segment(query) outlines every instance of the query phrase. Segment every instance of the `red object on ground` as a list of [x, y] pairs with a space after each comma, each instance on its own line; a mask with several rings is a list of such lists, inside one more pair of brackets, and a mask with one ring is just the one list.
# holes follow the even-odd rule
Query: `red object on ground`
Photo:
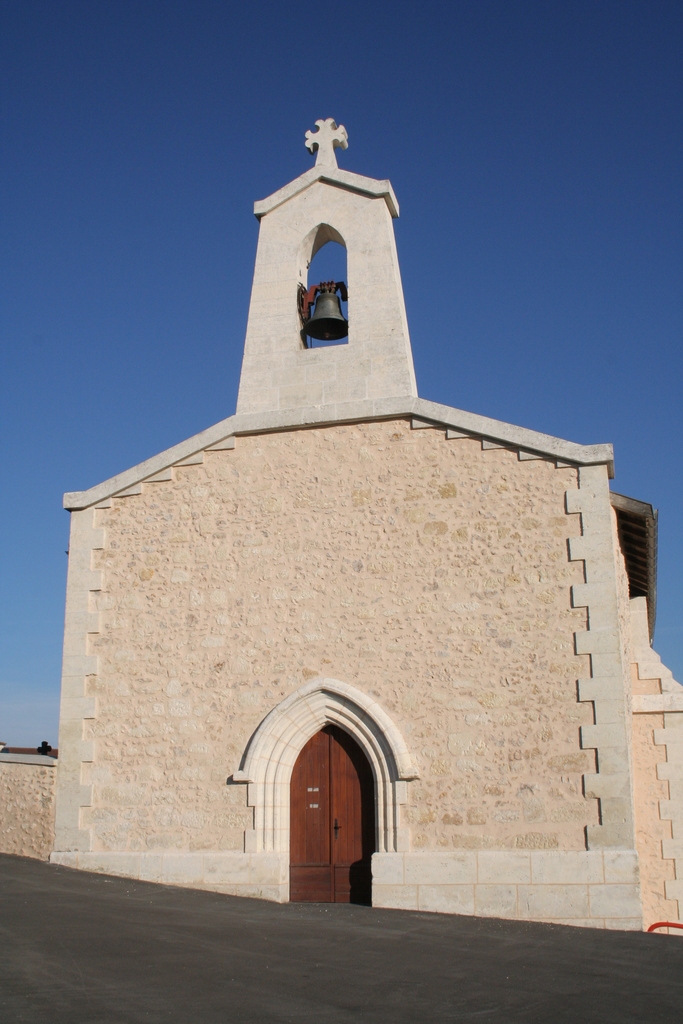
[[652, 924], [647, 930], [647, 932], [652, 932], [658, 928], [667, 927], [671, 927], [683, 930], [683, 924], [679, 923], [671, 922], [667, 922], [663, 921]]

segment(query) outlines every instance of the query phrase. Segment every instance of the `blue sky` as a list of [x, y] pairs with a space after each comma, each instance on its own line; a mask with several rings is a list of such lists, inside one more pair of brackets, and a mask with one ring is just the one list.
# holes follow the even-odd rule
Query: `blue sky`
[[63, 491], [88, 488], [234, 412], [257, 234], [251, 205], [311, 166], [303, 135], [318, 117], [334, 116], [350, 133], [340, 166], [392, 182], [402, 208], [396, 231], [420, 395], [583, 443], [614, 442], [616, 454], [615, 490], [653, 503], [660, 511], [659, 605], [655, 647], [683, 681], [682, 246], [681, 218], [683, 5], [678, 1], [501, 2], [293, 4], [199, 0], [4, 1], [0, 6], [0, 87], [2, 95], [1, 418], [4, 457], [0, 607], [0, 738], [20, 746], [56, 739], [68, 520], [60, 505]]

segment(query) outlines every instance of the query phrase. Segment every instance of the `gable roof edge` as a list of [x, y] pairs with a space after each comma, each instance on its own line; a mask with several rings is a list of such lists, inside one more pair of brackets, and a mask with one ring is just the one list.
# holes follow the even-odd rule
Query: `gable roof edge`
[[374, 198], [384, 198], [392, 217], [399, 218], [399, 205], [389, 179], [378, 180], [337, 168], [314, 166], [267, 197], [254, 203], [254, 214], [259, 220], [268, 213], [318, 181]]
[[418, 398], [398, 397], [378, 400], [372, 399], [301, 409], [234, 415], [137, 465], [84, 491], [68, 492], [64, 495], [64, 508], [71, 511], [81, 510], [100, 503], [137, 485], [166, 469], [234, 435], [244, 435], [318, 426], [416, 416], [438, 427], [448, 428], [508, 447], [577, 465], [607, 464], [609, 474], [613, 477], [613, 448], [611, 444], [582, 445], [518, 426]]

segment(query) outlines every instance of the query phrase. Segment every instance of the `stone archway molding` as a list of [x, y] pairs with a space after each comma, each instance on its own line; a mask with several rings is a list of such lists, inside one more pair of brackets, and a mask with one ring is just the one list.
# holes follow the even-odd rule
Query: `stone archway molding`
[[336, 679], [319, 677], [302, 686], [274, 708], [261, 723], [249, 741], [240, 770], [234, 773], [233, 782], [248, 783], [248, 804], [254, 808], [254, 829], [245, 832], [245, 852], [289, 852], [289, 785], [294, 764], [305, 743], [325, 725], [334, 724], [348, 732], [358, 743], [370, 762], [375, 780], [376, 806], [376, 829], [378, 852], [400, 852], [408, 848], [408, 831], [400, 826], [400, 806], [407, 798], [406, 781], [420, 777], [403, 737], [388, 715], [377, 702], [355, 687]]

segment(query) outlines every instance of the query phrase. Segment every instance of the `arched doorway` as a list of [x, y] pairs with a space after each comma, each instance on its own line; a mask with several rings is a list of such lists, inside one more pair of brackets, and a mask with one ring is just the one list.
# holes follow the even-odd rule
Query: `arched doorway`
[[419, 771], [413, 761], [402, 734], [377, 701], [352, 685], [334, 678], [322, 677], [311, 680], [285, 698], [269, 712], [252, 735], [244, 752], [240, 769], [233, 773], [232, 782], [249, 784], [247, 799], [254, 812], [253, 829], [245, 830], [245, 851], [252, 854], [275, 853], [282, 856], [283, 882], [288, 871], [290, 852], [290, 782], [295, 762], [306, 741], [325, 726], [336, 725], [354, 738], [371, 765], [374, 787], [376, 834], [376, 852], [388, 853], [409, 850], [409, 832], [406, 825], [401, 825], [401, 805], [407, 801], [406, 782], [419, 778]]
[[375, 808], [373, 773], [366, 756], [352, 737], [338, 726], [328, 725], [310, 738], [301, 751], [293, 768], [290, 785], [290, 901], [371, 903], [371, 858], [375, 848]]

